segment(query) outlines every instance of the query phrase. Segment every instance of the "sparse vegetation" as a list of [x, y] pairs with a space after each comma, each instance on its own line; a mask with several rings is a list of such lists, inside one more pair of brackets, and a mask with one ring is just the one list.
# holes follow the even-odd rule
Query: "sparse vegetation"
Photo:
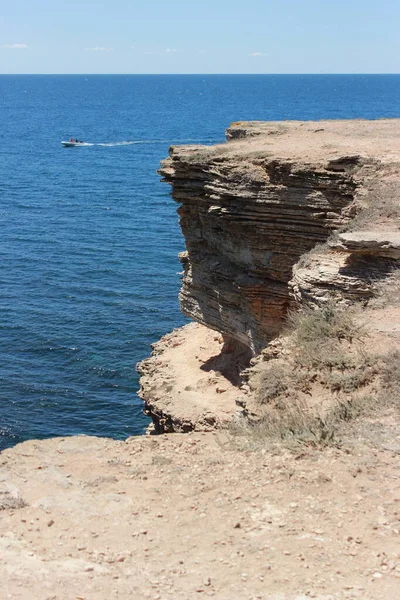
[[289, 390], [292, 386], [292, 382], [288, 370], [282, 365], [273, 365], [272, 368], [267, 369], [262, 372], [257, 392], [258, 401], [262, 404], [266, 404], [277, 398]]
[[298, 345], [304, 350], [309, 350], [310, 344], [314, 350], [315, 344], [335, 343], [345, 340], [351, 343], [355, 340], [362, 340], [366, 335], [366, 329], [355, 320], [355, 310], [338, 308], [333, 299], [317, 310], [307, 307], [298, 312], [289, 313], [288, 318], [289, 327], [292, 329]]
[[324, 254], [329, 251], [329, 247], [327, 243], [318, 243], [308, 252], [302, 255], [296, 265], [297, 268], [305, 268], [309, 266], [311, 262], [314, 255], [319, 255]]
[[398, 350], [383, 357], [382, 362], [382, 386], [381, 395], [389, 396], [391, 403], [395, 403], [397, 407], [400, 407], [400, 353]]
[[[345, 309], [335, 306], [333, 302], [328, 302], [324, 307], [315, 310], [308, 308], [296, 313], [291, 313], [288, 318], [288, 344], [290, 352], [286, 358], [280, 358], [259, 364], [258, 371], [253, 387], [260, 410], [258, 415], [249, 418], [250, 424], [248, 431], [257, 439], [268, 438], [289, 439], [310, 444], [323, 444], [334, 441], [342, 424], [373, 408], [376, 402], [376, 395], [371, 387], [378, 374], [378, 358], [366, 352], [365, 343], [367, 332], [360, 320], [356, 309]], [[387, 373], [395, 372], [396, 357], [387, 366]]]
[[360, 198], [359, 197], [357, 214], [341, 231], [355, 231], [370, 228], [372, 223], [375, 224], [380, 221], [387, 222], [400, 222], [400, 189], [398, 181], [386, 182], [384, 185], [380, 179], [379, 184], [370, 188], [367, 194]]
[[378, 282], [373, 286], [374, 298], [371, 300], [370, 305], [377, 308], [383, 308], [387, 306], [391, 306], [396, 307], [400, 306], [400, 269], [396, 267], [388, 277]]

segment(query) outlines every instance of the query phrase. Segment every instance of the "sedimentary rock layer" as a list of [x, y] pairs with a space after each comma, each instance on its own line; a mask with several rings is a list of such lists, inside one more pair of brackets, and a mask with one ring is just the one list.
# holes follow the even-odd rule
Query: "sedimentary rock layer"
[[[291, 140], [305, 134], [319, 135], [328, 124], [307, 124], [265, 123], [261, 124], [238, 124], [228, 130], [228, 139], [249, 138], [213, 147], [172, 147], [169, 159], [163, 162], [160, 172], [168, 183], [172, 184], [172, 196], [181, 205], [178, 211], [187, 249], [181, 256], [184, 272], [180, 301], [183, 313], [199, 322], [247, 345], [255, 355], [280, 331], [282, 318], [290, 305], [288, 282], [292, 274], [292, 267], [304, 253], [328, 238], [331, 232], [341, 226], [348, 220], [358, 187], [374, 168], [369, 156], [356, 152], [342, 154], [336, 149], [326, 149], [319, 143], [319, 156], [307, 156], [307, 146], [300, 157], [297, 149], [290, 154]], [[275, 140], [279, 140], [279, 149], [274, 151]]]
[[[236, 399], [240, 405], [240, 365], [252, 355], [256, 355], [281, 332], [285, 315], [290, 307], [306, 302], [317, 304], [334, 292], [341, 303], [371, 297], [371, 281], [391, 271], [399, 253], [398, 225], [388, 225], [399, 204], [400, 122], [392, 120], [376, 121], [323, 121], [319, 122], [235, 123], [227, 131], [227, 143], [215, 146], [193, 146], [171, 147], [169, 158], [162, 162], [160, 174], [172, 187], [172, 196], [179, 205], [180, 221], [187, 249], [179, 255], [184, 269], [180, 300], [182, 311], [200, 324], [223, 335], [218, 347], [235, 363], [230, 370], [224, 357], [225, 376], [214, 359], [214, 372], [237, 387]], [[139, 368], [143, 374], [141, 395], [158, 431], [172, 431], [216, 427], [234, 416], [235, 391], [223, 392], [223, 411], [215, 387], [225, 387], [212, 378], [209, 388], [205, 382], [203, 364], [192, 364], [195, 393], [195, 406], [189, 409], [194, 397], [192, 384], [180, 382], [179, 370], [184, 371], [190, 352], [197, 353], [185, 332], [182, 352], [175, 355], [168, 350], [168, 363], [164, 368], [165, 344], [156, 345], [154, 355]], [[348, 223], [363, 206], [371, 206], [365, 223], [358, 225], [358, 233], [342, 233], [333, 240], [331, 234]], [[163, 382], [163, 372], [175, 372], [174, 381]], [[208, 354], [207, 343], [203, 341], [201, 351]], [[235, 381], [226, 374], [235, 372]]]

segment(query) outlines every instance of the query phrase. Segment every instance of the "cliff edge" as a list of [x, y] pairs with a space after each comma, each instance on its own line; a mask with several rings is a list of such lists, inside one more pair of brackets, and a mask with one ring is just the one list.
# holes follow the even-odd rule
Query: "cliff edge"
[[[205, 430], [227, 424], [250, 404], [255, 408], [248, 383], [251, 376], [245, 368], [282, 334], [288, 313], [306, 305], [318, 306], [332, 300], [339, 305], [363, 303], [364, 308], [374, 296], [374, 284], [392, 273], [399, 261], [399, 218], [400, 122], [396, 120], [373, 121], [265, 122], [234, 123], [227, 131], [227, 143], [214, 146], [171, 146], [169, 158], [161, 164], [160, 174], [172, 187], [172, 197], [179, 205], [178, 212], [186, 246], [180, 257], [183, 268], [180, 302], [183, 313], [199, 324], [198, 328], [177, 330], [173, 335], [179, 349], [173, 352], [169, 336], [154, 348], [153, 356], [140, 365], [142, 398], [158, 432], [171, 431]], [[203, 341], [211, 329], [219, 334], [219, 347], [209, 345]], [[179, 374], [185, 373], [191, 381], [183, 384]]]

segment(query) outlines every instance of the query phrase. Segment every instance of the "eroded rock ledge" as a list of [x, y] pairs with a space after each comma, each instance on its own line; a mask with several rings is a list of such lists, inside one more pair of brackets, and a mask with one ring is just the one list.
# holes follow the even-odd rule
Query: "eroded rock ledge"
[[[181, 254], [183, 277], [180, 301], [183, 313], [207, 329], [196, 329], [196, 334], [205, 339], [197, 344], [186, 331], [173, 333], [180, 339], [180, 352], [172, 356], [170, 335], [155, 346], [153, 357], [141, 364], [141, 395], [158, 431], [181, 431], [217, 427], [229, 421], [236, 412], [235, 399], [242, 394], [240, 370], [251, 356], [257, 356], [280, 332], [288, 309], [303, 302], [322, 302], [333, 289], [339, 301], [367, 300], [371, 295], [371, 276], [388, 272], [399, 258], [399, 227], [373, 216], [373, 224], [363, 227], [363, 233], [343, 233], [333, 241], [331, 234], [347, 225], [362, 207], [372, 190], [378, 190], [382, 181], [391, 194], [398, 191], [400, 156], [400, 123], [395, 120], [377, 121], [345, 121], [246, 123], [235, 123], [227, 131], [227, 143], [215, 146], [184, 146], [171, 148], [169, 158], [162, 162], [160, 172], [164, 180], [172, 186], [172, 198], [180, 204], [178, 212], [187, 250]], [[221, 349], [224, 368], [219, 368], [217, 359], [208, 385], [204, 378], [204, 365], [195, 357], [200, 351], [211, 356]], [[214, 337], [210, 329], [221, 334], [219, 349], [205, 341]], [[214, 392], [220, 383], [214, 380], [221, 377], [230, 385], [222, 392]], [[228, 376], [226, 356], [234, 357]], [[323, 252], [313, 251], [319, 244], [325, 244]], [[218, 395], [224, 399], [222, 411]], [[306, 261], [301, 257], [312, 251]]]

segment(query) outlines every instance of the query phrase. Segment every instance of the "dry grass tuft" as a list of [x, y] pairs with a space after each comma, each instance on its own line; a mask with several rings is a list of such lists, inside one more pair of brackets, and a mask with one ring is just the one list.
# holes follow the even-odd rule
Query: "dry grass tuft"
[[296, 268], [300, 268], [301, 269], [306, 268], [310, 266], [312, 262], [312, 258], [316, 255], [326, 254], [330, 249], [327, 243], [318, 243], [308, 252], [302, 255], [296, 264]]
[[400, 351], [396, 351], [390, 354], [389, 354], [382, 358], [382, 377], [381, 398], [384, 399], [391, 404], [395, 404], [396, 408], [400, 408]]
[[11, 510], [23, 508], [28, 505], [21, 497], [17, 495], [13, 495], [12, 493], [4, 492], [0, 492], [0, 510]]
[[356, 310], [342, 309], [330, 302], [323, 307], [315, 310], [307, 308], [300, 312], [290, 314], [288, 320], [291, 344], [291, 351], [287, 358], [278, 358], [259, 364], [257, 374], [251, 385], [261, 412], [249, 417], [248, 433], [256, 439], [277, 438], [310, 444], [324, 444], [334, 442], [342, 424], [372, 409], [375, 405], [374, 394], [369, 390], [378, 373], [377, 359], [365, 351], [364, 343], [367, 333], [359, 321]]
[[359, 199], [358, 214], [341, 230], [346, 231], [355, 231], [371, 228], [371, 223], [384, 222], [399, 222], [400, 218], [400, 187], [398, 181], [389, 181], [385, 183], [379, 180], [379, 184], [370, 188], [367, 194]]
[[390, 275], [376, 283], [373, 288], [374, 298], [370, 301], [369, 305], [375, 308], [383, 308], [388, 306], [395, 307], [400, 306], [400, 268], [395, 268]]
[[305, 367], [323, 368], [344, 370], [352, 366], [354, 361], [353, 354], [346, 353], [346, 344], [352, 346], [353, 342], [363, 342], [367, 334], [365, 327], [356, 318], [355, 310], [339, 308], [332, 300], [316, 310], [306, 306], [302, 311], [289, 313], [287, 321], [289, 328], [292, 332], [293, 339], [297, 352], [297, 362]]

